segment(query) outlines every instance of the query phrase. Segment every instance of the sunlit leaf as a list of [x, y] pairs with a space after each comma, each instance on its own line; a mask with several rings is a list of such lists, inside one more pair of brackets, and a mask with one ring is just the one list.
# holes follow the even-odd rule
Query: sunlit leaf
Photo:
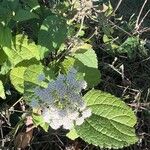
[[47, 132], [49, 128], [49, 125], [45, 122], [44, 118], [40, 115], [34, 113], [32, 114], [33, 122], [36, 126], [40, 126]]
[[108, 93], [103, 92], [98, 90], [90, 90], [84, 97], [88, 107], [92, 109], [92, 115], [91, 117], [86, 119], [84, 123], [80, 126], [78, 126], [75, 128], [77, 132], [77, 133], [81, 138], [87, 142], [97, 146], [108, 148], [113, 148], [117, 149], [120, 148], [134, 144], [138, 140], [136, 136], [134, 127], [136, 123], [136, 117], [130, 107], [129, 107], [120, 99]]
[[40, 53], [38, 48], [36, 44], [35, 46], [35, 43], [29, 40], [28, 40], [27, 36], [23, 35], [17, 35], [13, 40], [11, 46], [11, 48], [7, 47], [3, 47], [4, 51], [8, 57], [10, 62], [15, 66], [15, 65], [24, 60], [30, 60], [32, 58], [37, 58], [35, 59], [40, 60]]
[[60, 46], [64, 41], [67, 35], [67, 25], [65, 19], [59, 16], [55, 15], [50, 15], [52, 16], [49, 16], [44, 20], [42, 25], [41, 26], [39, 33], [38, 40], [38, 44], [41, 45], [41, 49], [43, 47], [45, 47], [44, 50], [46, 52], [50, 51], [48, 52], [54, 51], [54, 50], [59, 48]]
[[5, 99], [6, 99], [5, 93], [2, 81], [0, 79], [0, 98]]
[[98, 69], [98, 66], [97, 57], [94, 51], [95, 50], [92, 50], [91, 46], [87, 44], [84, 45], [79, 47], [73, 50], [77, 51], [73, 54], [73, 57], [66, 57], [62, 64], [63, 68], [65, 71], [70, 69], [72, 67], [76, 68], [79, 71], [77, 72], [83, 74], [84, 78], [86, 81], [88, 85], [88, 87], [92, 87], [97, 85], [100, 81], [100, 77], [101, 77], [100, 73]]

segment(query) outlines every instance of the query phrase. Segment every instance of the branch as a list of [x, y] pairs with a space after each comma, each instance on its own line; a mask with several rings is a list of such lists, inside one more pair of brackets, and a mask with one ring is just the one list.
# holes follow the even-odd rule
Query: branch
[[139, 25], [139, 21], [144, 8], [146, 3], [147, 3], [148, 0], [145, 0], [142, 6], [136, 21], [136, 23], [135, 27], [136, 31], [138, 30], [140, 26]]

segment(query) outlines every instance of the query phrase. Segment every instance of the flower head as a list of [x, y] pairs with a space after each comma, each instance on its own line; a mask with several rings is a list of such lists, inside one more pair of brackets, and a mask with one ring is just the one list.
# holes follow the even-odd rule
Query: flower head
[[85, 121], [83, 120], [91, 115], [91, 110], [86, 108], [86, 106], [82, 98], [81, 91], [81, 90], [86, 88], [87, 84], [86, 81], [82, 80], [77, 80], [77, 72], [78, 71], [73, 68], [71, 69], [70, 69], [67, 75], [59, 74], [55, 81], [53, 81], [49, 82], [47, 88], [42, 88], [38, 87], [34, 90], [36, 97], [38, 97], [40, 104], [43, 108], [42, 111], [42, 115], [47, 123], [54, 129], [58, 129], [58, 128], [62, 127], [65, 129], [70, 129], [75, 125], [80, 125]]

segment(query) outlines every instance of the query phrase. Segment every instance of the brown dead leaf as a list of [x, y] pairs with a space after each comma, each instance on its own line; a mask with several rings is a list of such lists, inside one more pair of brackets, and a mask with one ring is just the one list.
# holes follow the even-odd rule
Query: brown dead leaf
[[22, 132], [18, 133], [18, 134], [15, 139], [14, 144], [16, 149], [25, 149], [29, 144], [33, 136], [33, 128], [27, 132]]
[[27, 116], [25, 121], [25, 125], [28, 126], [32, 124], [33, 124], [32, 117], [33, 116]]
[[100, 12], [106, 12], [108, 10], [108, 6], [107, 6], [104, 4], [103, 4], [99, 6]]

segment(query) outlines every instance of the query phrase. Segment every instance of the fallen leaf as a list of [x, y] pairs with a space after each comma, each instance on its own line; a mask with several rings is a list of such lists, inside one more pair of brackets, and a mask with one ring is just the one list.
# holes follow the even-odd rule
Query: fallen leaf
[[16, 149], [25, 149], [29, 144], [33, 136], [33, 128], [27, 132], [22, 132], [18, 133], [18, 134], [15, 139], [14, 144]]

